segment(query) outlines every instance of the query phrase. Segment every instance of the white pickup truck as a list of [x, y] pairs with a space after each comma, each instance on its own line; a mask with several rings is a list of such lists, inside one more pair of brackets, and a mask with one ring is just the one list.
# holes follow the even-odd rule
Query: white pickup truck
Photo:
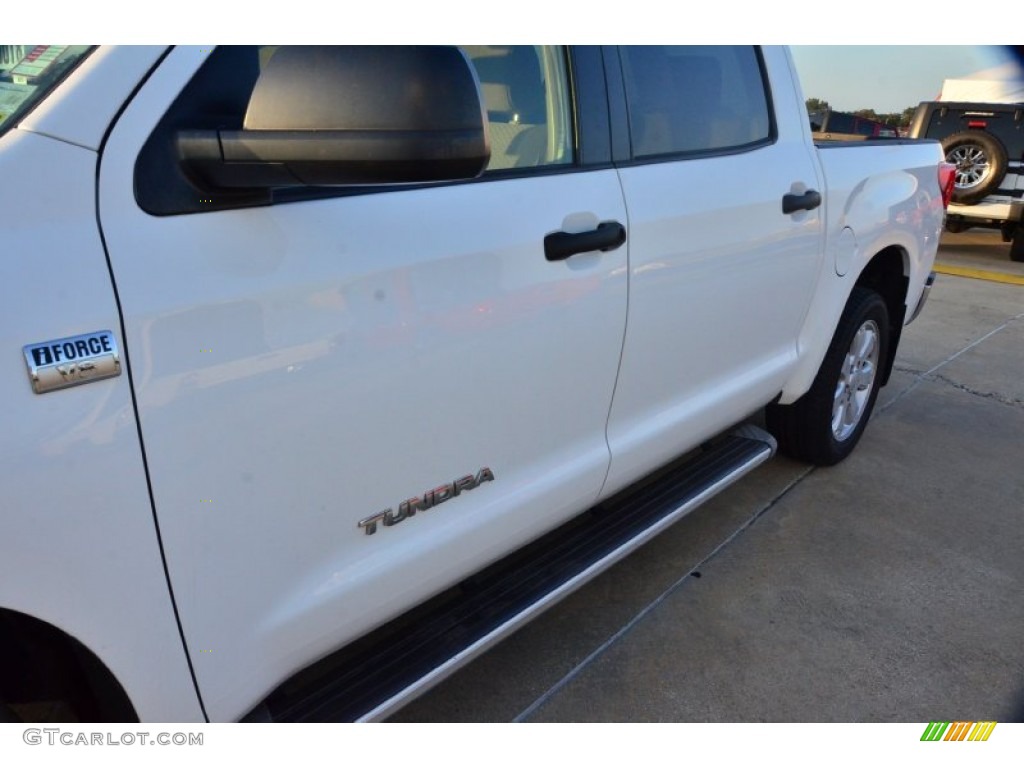
[[888, 140], [815, 147], [789, 53], [785, 48], [482, 46], [424, 48], [258, 47], [189, 48], [0, 47], [0, 446], [5, 477], [0, 525], [0, 718], [103, 721], [360, 720], [384, 716], [772, 455], [776, 447], [809, 463], [835, 464], [855, 447], [889, 373], [902, 329], [923, 305], [953, 179], [938, 142]]

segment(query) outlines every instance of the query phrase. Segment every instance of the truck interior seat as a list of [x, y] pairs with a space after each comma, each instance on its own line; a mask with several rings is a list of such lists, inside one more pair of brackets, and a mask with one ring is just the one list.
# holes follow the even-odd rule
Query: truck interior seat
[[467, 46], [463, 48], [476, 67], [481, 83], [488, 120], [491, 144], [491, 158], [488, 170], [538, 166], [544, 164], [547, 147], [545, 89], [537, 56], [531, 46]]

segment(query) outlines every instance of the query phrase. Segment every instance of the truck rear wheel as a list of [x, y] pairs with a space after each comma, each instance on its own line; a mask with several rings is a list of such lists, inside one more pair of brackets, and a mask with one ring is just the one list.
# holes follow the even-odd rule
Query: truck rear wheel
[[947, 161], [956, 165], [956, 169], [952, 202], [962, 204], [969, 204], [978, 202], [996, 190], [1006, 174], [1008, 163], [1007, 153], [1001, 142], [991, 135], [980, 130], [969, 130], [952, 134], [941, 142]]
[[881, 370], [887, 357], [889, 338], [889, 318], [885, 301], [875, 291], [859, 286], [854, 288], [811, 389], [792, 405], [770, 405], [766, 411], [766, 425], [778, 440], [780, 451], [796, 459], [822, 466], [834, 465], [850, 454], [861, 437], [874, 406], [881, 383]]

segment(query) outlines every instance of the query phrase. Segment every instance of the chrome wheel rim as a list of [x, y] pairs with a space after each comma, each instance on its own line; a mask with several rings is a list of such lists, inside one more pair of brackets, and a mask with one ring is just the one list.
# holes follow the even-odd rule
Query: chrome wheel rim
[[976, 187], [984, 181], [990, 171], [990, 163], [983, 149], [977, 145], [965, 145], [956, 148], [949, 153], [947, 160], [956, 165], [955, 180], [955, 187], [962, 190], [968, 190]]
[[834, 438], [841, 442], [849, 438], [862, 420], [873, 389], [878, 365], [880, 332], [877, 323], [872, 320], [866, 320], [859, 328], [844, 359], [835, 391], [831, 425]]

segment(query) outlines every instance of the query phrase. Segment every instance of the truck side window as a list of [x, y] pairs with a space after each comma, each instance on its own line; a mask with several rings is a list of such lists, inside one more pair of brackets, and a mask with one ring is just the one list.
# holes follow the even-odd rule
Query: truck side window
[[684, 153], [702, 153], [751, 148], [769, 142], [772, 130], [766, 89], [756, 48], [747, 46], [626, 46], [621, 49], [634, 159], [639, 159]]
[[564, 50], [558, 46], [461, 46], [478, 72], [490, 131], [491, 157], [487, 171], [571, 164], [573, 160], [569, 93]]

